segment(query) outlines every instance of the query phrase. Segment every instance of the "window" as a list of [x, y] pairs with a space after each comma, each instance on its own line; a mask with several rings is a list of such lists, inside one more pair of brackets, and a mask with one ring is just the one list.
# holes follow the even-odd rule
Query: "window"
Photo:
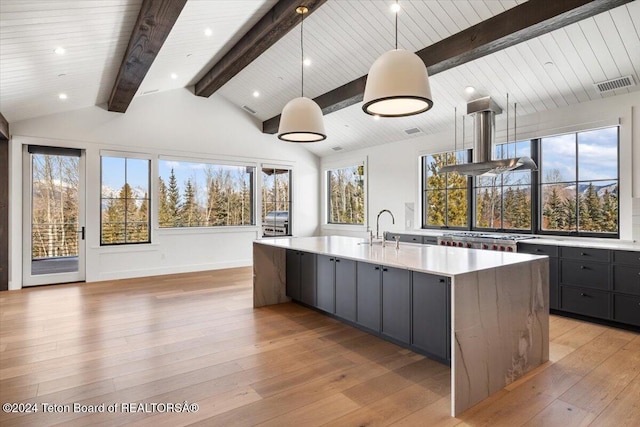
[[[485, 229], [532, 231], [532, 190], [531, 180], [532, 174], [530, 170], [509, 172], [494, 176], [483, 176], [475, 178], [475, 228]], [[531, 141], [521, 141], [514, 144], [503, 144], [495, 146], [494, 159], [505, 159], [525, 156], [531, 157], [532, 148]]]
[[267, 167], [262, 167], [262, 233], [264, 237], [272, 236], [287, 236], [291, 235], [291, 178], [292, 172], [289, 168]]
[[541, 188], [541, 232], [592, 234], [618, 233], [618, 127], [612, 127], [589, 131], [556, 136], [541, 139], [541, 157], [540, 166]]
[[108, 245], [142, 243], [150, 243], [150, 200], [149, 196], [150, 180], [150, 159], [133, 158], [124, 156], [101, 156], [101, 245]]
[[339, 224], [364, 225], [365, 211], [364, 188], [364, 164], [332, 169], [327, 171], [327, 207], [328, 211], [327, 222], [330, 224]]
[[181, 161], [161, 159], [159, 163], [159, 174], [158, 191], [159, 213], [158, 223], [160, 228], [204, 227], [221, 226], [237, 226], [254, 225], [253, 194], [255, 168], [251, 166], [229, 165], [199, 162]]
[[459, 151], [424, 156], [422, 160], [423, 192], [423, 228], [437, 227], [456, 228], [466, 228], [468, 224], [468, 179], [464, 176], [457, 173], [438, 174], [440, 168], [447, 165], [469, 163], [470, 150], [461, 150]]

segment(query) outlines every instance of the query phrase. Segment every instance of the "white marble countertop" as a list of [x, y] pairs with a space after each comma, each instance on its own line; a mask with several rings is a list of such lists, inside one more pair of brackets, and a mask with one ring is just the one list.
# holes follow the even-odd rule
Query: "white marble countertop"
[[[523, 240], [522, 243], [540, 244], [547, 245], [566, 246], [617, 250], [634, 251], [640, 251], [640, 242], [636, 242], [628, 240], [624, 240], [600, 238], [566, 237], [562, 237], [542, 236], [536, 235], [531, 239]], [[433, 229], [422, 229], [419, 230], [388, 231], [391, 233], [427, 236], [441, 236], [453, 233], [452, 231], [441, 231]]]
[[395, 243], [389, 241], [385, 248], [379, 244], [369, 245], [365, 239], [340, 236], [322, 236], [320, 237], [281, 238], [268, 238], [256, 240], [256, 243], [355, 260], [444, 276], [453, 277], [457, 275], [545, 258], [545, 256], [448, 247], [429, 245], [400, 244], [400, 249], [395, 249]]

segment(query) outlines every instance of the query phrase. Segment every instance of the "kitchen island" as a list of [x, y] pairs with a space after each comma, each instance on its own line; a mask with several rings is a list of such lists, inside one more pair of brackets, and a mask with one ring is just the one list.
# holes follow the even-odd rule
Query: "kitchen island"
[[[451, 366], [451, 415], [455, 416], [498, 391], [532, 369], [547, 361], [549, 353], [548, 257], [542, 256], [447, 247], [401, 244], [399, 248], [393, 243], [369, 245], [364, 239], [336, 236], [264, 239], [254, 242], [254, 307], [289, 302], [290, 297], [402, 345], [430, 353], [429, 337], [447, 336], [446, 357], [435, 357], [439, 360], [449, 359]], [[428, 322], [439, 310], [446, 314], [446, 322]], [[345, 308], [345, 298], [340, 295], [354, 295], [352, 309]], [[336, 280], [340, 271], [346, 271], [347, 281]], [[333, 294], [328, 294], [327, 277], [332, 279]], [[323, 265], [328, 263], [332, 269], [329, 274]], [[445, 292], [431, 292], [438, 287]]]

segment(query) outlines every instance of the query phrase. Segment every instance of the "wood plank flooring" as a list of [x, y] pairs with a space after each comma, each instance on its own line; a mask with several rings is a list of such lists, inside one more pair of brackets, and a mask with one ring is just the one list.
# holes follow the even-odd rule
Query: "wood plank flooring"
[[[450, 368], [293, 303], [253, 309], [251, 268], [233, 269], [86, 284], [55, 285], [0, 293], [0, 403], [37, 403], [39, 412], [26, 414], [0, 412], [1, 426], [97, 425], [170, 426], [190, 425], [213, 426], [417, 426], [640, 426], [640, 334], [555, 316], [551, 316], [551, 361], [456, 418], [449, 417]], [[115, 413], [74, 413], [72, 403], [88, 405], [118, 405]], [[165, 406], [157, 404], [155, 413], [151, 404], [184, 403], [198, 403], [198, 412], [182, 413], [168, 412]], [[56, 404], [70, 412], [42, 413], [42, 403]]]

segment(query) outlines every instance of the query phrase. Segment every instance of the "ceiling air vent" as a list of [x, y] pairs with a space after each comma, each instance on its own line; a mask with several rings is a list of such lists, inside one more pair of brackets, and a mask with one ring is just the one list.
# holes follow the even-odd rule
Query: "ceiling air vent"
[[614, 90], [619, 89], [635, 86], [635, 82], [633, 76], [630, 75], [606, 81], [600, 82], [594, 84], [599, 93], [602, 93]]
[[342, 151], [343, 149], [343, 148], [339, 146], [336, 146], [331, 148], [332, 150], [337, 152], [338, 151]]
[[141, 95], [146, 95], [158, 92], [160, 90], [158, 89], [152, 89], [154, 90], [149, 90], [141, 93]]
[[241, 108], [253, 115], [257, 114], [257, 112], [248, 106], [247, 105], [243, 105]]
[[416, 135], [422, 133], [423, 133], [422, 130], [416, 127], [412, 127], [414, 128], [405, 129], [404, 132], [408, 135]]

